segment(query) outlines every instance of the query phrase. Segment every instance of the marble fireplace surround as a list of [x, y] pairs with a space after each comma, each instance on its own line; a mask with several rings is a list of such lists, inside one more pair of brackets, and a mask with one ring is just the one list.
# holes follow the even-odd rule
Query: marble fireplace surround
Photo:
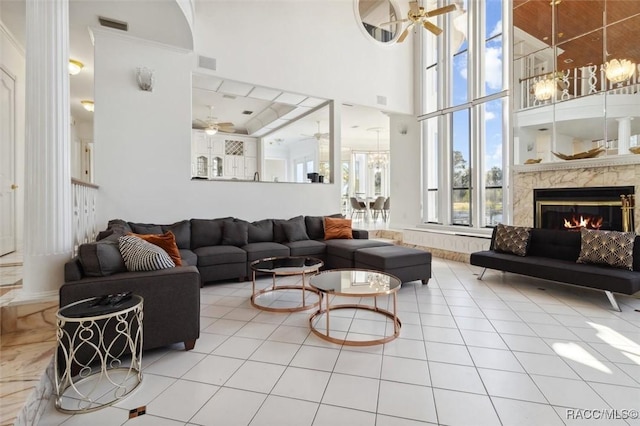
[[[640, 164], [611, 164], [585, 167], [579, 167], [537, 168], [528, 172], [527, 167], [515, 167], [513, 175], [513, 225], [524, 226], [532, 227], [534, 223], [533, 189], [558, 188], [627, 186], [634, 186], [636, 196], [640, 196]], [[640, 216], [638, 209], [634, 209], [634, 223], [639, 224]]]

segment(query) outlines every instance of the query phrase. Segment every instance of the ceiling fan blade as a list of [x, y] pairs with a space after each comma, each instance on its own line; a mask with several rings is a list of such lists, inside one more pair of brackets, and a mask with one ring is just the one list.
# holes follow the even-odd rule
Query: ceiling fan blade
[[397, 41], [398, 43], [402, 43], [408, 35], [409, 34], [409, 30], [413, 27], [414, 23], [412, 23], [403, 31]]
[[440, 8], [425, 12], [425, 17], [431, 17], [440, 15], [446, 13], [451, 12], [456, 10], [457, 8], [455, 4], [450, 5], [446, 6]]
[[400, 23], [406, 22], [409, 20], [407, 19], [400, 19], [402, 20], [398, 20], [386, 22], [379, 24], [380, 26], [387, 25], [395, 24]]
[[235, 125], [231, 122], [220, 122], [215, 124], [221, 127], [232, 127]]
[[437, 26], [428, 21], [423, 21], [423, 24], [424, 28], [431, 32], [435, 35], [437, 36], [441, 34], [443, 30]]
[[410, 8], [410, 12], [413, 14], [418, 14], [419, 12], [419, 6], [417, 1], [411, 1], [410, 3], [409, 1]]

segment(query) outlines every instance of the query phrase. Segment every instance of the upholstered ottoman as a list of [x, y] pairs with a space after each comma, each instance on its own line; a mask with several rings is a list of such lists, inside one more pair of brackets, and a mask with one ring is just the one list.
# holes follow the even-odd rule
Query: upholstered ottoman
[[371, 269], [391, 274], [399, 278], [402, 283], [417, 280], [421, 280], [423, 284], [427, 284], [431, 276], [431, 253], [421, 250], [400, 246], [388, 246], [358, 249], [355, 253], [354, 258], [354, 264], [356, 268], [360, 268]]

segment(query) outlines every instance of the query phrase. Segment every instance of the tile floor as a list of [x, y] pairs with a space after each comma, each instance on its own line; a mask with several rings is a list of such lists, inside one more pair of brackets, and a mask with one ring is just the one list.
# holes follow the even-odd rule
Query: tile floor
[[[179, 346], [146, 352], [143, 357], [144, 377], [141, 387], [118, 404], [93, 413], [71, 416], [58, 413], [51, 402], [39, 425], [176, 425], [411, 426], [431, 424], [452, 425], [640, 425], [637, 415], [640, 408], [640, 311], [640, 299], [618, 296], [623, 312], [612, 312], [604, 293], [488, 270], [483, 281], [476, 280], [478, 269], [467, 264], [433, 258], [433, 277], [428, 286], [407, 282], [398, 293], [399, 316], [403, 323], [400, 338], [387, 344], [369, 347], [350, 347], [330, 344], [309, 333], [308, 313], [268, 313], [250, 307], [250, 282], [208, 285], [202, 289], [201, 335], [194, 350], [186, 353]], [[341, 311], [336, 332], [353, 336], [389, 332], [383, 317], [364, 312]], [[147, 414], [128, 421], [128, 410], [146, 404]], [[272, 302], [288, 304], [287, 295]], [[267, 285], [271, 279], [262, 279], [259, 285]]]

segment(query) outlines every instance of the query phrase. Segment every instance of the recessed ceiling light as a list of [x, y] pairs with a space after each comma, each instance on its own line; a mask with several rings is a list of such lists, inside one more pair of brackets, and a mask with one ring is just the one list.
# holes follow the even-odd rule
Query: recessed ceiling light
[[565, 58], [563, 62], [566, 64], [568, 64], [573, 63], [573, 59], [569, 58], [566, 59]]

